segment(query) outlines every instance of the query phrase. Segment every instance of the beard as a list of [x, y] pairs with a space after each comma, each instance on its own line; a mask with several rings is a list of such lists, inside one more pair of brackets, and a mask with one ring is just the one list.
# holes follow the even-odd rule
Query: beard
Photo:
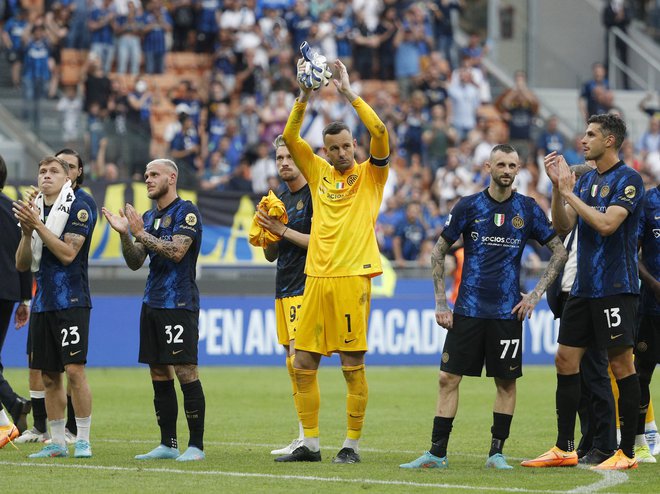
[[158, 186], [154, 188], [151, 192], [148, 193], [148, 197], [153, 200], [157, 200], [167, 193], [168, 189], [168, 188], [167, 184], [163, 184], [162, 186]]

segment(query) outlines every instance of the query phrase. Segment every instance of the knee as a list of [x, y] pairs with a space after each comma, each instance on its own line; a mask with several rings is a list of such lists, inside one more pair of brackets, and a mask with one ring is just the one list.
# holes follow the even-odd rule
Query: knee
[[186, 365], [175, 365], [174, 368], [178, 381], [182, 384], [190, 383], [198, 380], [198, 369], [197, 365], [188, 364]]
[[440, 388], [449, 390], [457, 388], [460, 381], [460, 376], [442, 371], [441, 371], [439, 375], [439, 384]]
[[82, 365], [73, 364], [65, 366], [65, 371], [69, 382], [71, 386], [76, 387], [80, 385], [84, 381], [85, 377], [84, 366]]
[[579, 364], [576, 364], [563, 352], [559, 349], [555, 356], [555, 364], [557, 372], [565, 375], [577, 373], [579, 370]]
[[53, 373], [42, 372], [41, 378], [43, 383], [44, 387], [50, 389], [56, 386], [60, 380], [59, 375], [51, 374]]

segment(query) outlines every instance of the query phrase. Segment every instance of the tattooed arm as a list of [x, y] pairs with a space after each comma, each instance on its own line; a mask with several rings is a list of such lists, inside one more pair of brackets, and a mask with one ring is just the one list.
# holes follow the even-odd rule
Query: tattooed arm
[[440, 325], [450, 330], [453, 325], [453, 315], [447, 304], [445, 288], [445, 257], [451, 245], [441, 236], [440, 237], [432, 250], [431, 257], [432, 275], [434, 287], [436, 307], [435, 310], [436, 322]]
[[523, 295], [522, 300], [513, 308], [512, 313], [518, 313], [518, 320], [523, 320], [530, 317], [534, 308], [547, 288], [552, 283], [564, 266], [568, 258], [568, 254], [559, 237], [555, 236], [546, 244], [552, 251], [552, 255], [544, 272], [541, 276], [534, 289], [528, 294]]
[[128, 267], [134, 271], [139, 269], [143, 264], [147, 256], [147, 252], [145, 246], [140, 243], [133, 241], [128, 233], [120, 234], [122, 253]]
[[147, 232], [143, 231], [136, 236], [136, 240], [145, 248], [175, 262], [179, 263], [183, 258], [192, 244], [193, 239], [186, 235], [174, 235], [171, 241], [167, 241], [157, 238]]

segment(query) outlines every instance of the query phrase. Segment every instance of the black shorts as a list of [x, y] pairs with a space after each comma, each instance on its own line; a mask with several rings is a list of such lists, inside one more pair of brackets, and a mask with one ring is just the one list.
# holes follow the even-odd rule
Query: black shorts
[[139, 362], [149, 364], [171, 365], [178, 364], [197, 364], [198, 359], [199, 321], [199, 312], [182, 309], [154, 309], [143, 303], [140, 318], [140, 339]]
[[71, 364], [85, 364], [88, 350], [89, 334], [90, 308], [75, 307], [63, 310], [34, 313], [30, 315], [29, 332], [30, 347], [28, 351], [30, 368], [34, 369], [57, 372], [63, 372], [66, 365]]
[[637, 358], [653, 362], [660, 363], [660, 316], [654, 315], [642, 315], [640, 321], [639, 330], [634, 352]]
[[558, 339], [558, 343], [572, 347], [584, 348], [592, 346], [602, 349], [618, 347], [633, 347], [635, 340], [636, 322], [638, 302], [638, 296], [633, 294], [619, 294], [600, 298], [590, 298], [570, 296], [566, 302], [561, 319]]
[[441, 370], [457, 375], [480, 376], [485, 362], [487, 376], [505, 379], [516, 379], [522, 376], [522, 322], [517, 320], [503, 320], [475, 318], [454, 314], [453, 319], [453, 328], [447, 333], [442, 356]]

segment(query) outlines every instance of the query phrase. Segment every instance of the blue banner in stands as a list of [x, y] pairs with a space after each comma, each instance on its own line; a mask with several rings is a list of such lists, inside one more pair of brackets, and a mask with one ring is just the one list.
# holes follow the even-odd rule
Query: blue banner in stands
[[[199, 365], [227, 365], [238, 366], [283, 365], [284, 359], [283, 348], [277, 344], [273, 299], [269, 297], [230, 297], [214, 296], [201, 298], [199, 357]], [[375, 298], [372, 302], [372, 310], [368, 340], [370, 350], [366, 360], [372, 365], [439, 365], [446, 332], [435, 324], [433, 292], [429, 290], [429, 297], [407, 296], [392, 298]], [[88, 361], [89, 366], [137, 366], [141, 298], [133, 296], [96, 296], [93, 300]], [[546, 303], [542, 299], [529, 320], [524, 323], [523, 358], [525, 364], [552, 364], [555, 351], [558, 327]], [[25, 366], [26, 327], [18, 331], [8, 331], [1, 360], [5, 366], [18, 367]], [[339, 359], [335, 356], [329, 361], [337, 364]]]

